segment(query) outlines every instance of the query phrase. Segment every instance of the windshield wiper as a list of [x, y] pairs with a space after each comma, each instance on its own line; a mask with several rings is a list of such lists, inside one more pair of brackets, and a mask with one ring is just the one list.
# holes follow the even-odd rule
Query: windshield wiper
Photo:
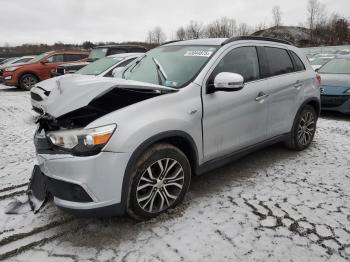
[[131, 72], [133, 72], [134, 69], [141, 61], [142, 60], [146, 57], [147, 57], [146, 53], [145, 55], [141, 57], [141, 58], [134, 62], [136, 63], [132, 66], [130, 65], [131, 66], [127, 68], [123, 71], [122, 76], [122, 78], [125, 79], [124, 74], [125, 76], [125, 72], [129, 70]]
[[157, 71], [158, 77], [158, 81], [160, 85], [162, 85], [162, 81], [161, 79], [163, 76], [164, 81], [168, 80], [167, 79], [167, 76], [163, 68], [159, 62], [153, 57], [152, 56], [152, 61], [155, 63]]

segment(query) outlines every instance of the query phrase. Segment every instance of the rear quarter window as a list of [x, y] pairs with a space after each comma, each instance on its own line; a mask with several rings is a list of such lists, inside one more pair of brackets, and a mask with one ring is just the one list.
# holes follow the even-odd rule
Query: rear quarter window
[[305, 66], [301, 59], [300, 58], [295, 52], [291, 51], [290, 52], [290, 53], [294, 61], [295, 67], [295, 71], [303, 71], [305, 70]]
[[289, 73], [294, 72], [294, 69], [292, 61], [287, 51], [287, 50], [281, 48], [269, 47], [264, 47], [265, 51], [267, 62], [269, 69], [269, 75], [271, 76], [275, 76]]

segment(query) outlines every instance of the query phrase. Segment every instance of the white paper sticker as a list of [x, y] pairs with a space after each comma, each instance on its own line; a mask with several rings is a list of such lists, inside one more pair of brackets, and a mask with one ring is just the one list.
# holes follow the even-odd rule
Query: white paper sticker
[[210, 57], [213, 52], [211, 51], [188, 51], [183, 55], [186, 56], [201, 57]]

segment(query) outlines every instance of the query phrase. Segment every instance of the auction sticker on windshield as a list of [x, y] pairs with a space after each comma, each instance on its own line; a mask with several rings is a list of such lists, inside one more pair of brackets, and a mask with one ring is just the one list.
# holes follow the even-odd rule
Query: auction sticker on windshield
[[211, 51], [204, 51], [200, 50], [202, 51], [188, 51], [183, 55], [186, 56], [191, 56], [206, 57], [210, 57], [213, 52]]

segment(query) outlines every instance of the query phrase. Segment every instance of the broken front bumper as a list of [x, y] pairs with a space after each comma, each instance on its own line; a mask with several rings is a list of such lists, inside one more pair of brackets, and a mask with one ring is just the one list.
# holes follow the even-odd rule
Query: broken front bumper
[[122, 186], [125, 169], [129, 158], [129, 154], [124, 153], [102, 152], [97, 155], [84, 157], [79, 157], [66, 154], [37, 154], [40, 171], [45, 178], [48, 190], [54, 197], [54, 203], [59, 207], [78, 215], [95, 215], [100, 216], [111, 215], [121, 215], [124, 211], [124, 203], [121, 203], [122, 195]]

